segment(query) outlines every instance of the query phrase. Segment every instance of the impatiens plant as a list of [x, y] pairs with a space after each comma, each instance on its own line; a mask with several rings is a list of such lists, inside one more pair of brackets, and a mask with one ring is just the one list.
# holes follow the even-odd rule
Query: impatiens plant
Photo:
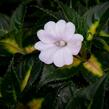
[[109, 4], [108, 0], [94, 0], [91, 1], [87, 0], [76, 0], [78, 1], [70, 0], [26, 0], [22, 1], [12, 0], [8, 1], [4, 0], [1, 0], [0, 5], [0, 109], [109, 109], [109, 48]]

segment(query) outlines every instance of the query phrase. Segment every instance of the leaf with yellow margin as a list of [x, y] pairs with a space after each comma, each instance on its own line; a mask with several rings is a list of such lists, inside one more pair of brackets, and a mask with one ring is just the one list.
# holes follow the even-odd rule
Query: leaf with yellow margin
[[21, 84], [21, 91], [23, 91], [27, 84], [31, 73], [32, 67], [32, 66], [31, 64], [26, 74], [24, 79], [23, 80]]
[[42, 104], [44, 100], [43, 98], [38, 98], [40, 99], [34, 99], [28, 103], [29, 109], [41, 109]]
[[100, 43], [101, 42], [103, 45], [104, 50], [108, 51], [109, 53], [109, 44], [104, 40], [100, 38], [98, 39]]
[[19, 46], [14, 39], [7, 38], [7, 39], [0, 40], [0, 45], [9, 52], [13, 54], [18, 53], [20, 53], [24, 54], [24, 53], [23, 49], [19, 47]]
[[91, 73], [99, 77], [103, 76], [103, 72], [101, 64], [96, 58], [94, 55], [90, 55], [92, 56], [90, 58], [87, 62], [83, 63], [83, 65], [88, 71], [93, 72]]
[[99, 36], [105, 37], [109, 37], [109, 33], [104, 32], [106, 31], [101, 30], [99, 33]]
[[99, 25], [99, 21], [98, 20], [96, 21], [89, 27], [88, 31], [88, 35], [87, 39], [88, 41], [92, 40], [94, 35], [96, 32], [96, 30]]
[[1, 46], [10, 53], [13, 54], [17, 53], [26, 54], [30, 53], [36, 50], [35, 49], [33, 46], [29, 45], [27, 47], [23, 48], [22, 48], [18, 45], [14, 39], [8, 38], [6, 39], [0, 40], [0, 46]]

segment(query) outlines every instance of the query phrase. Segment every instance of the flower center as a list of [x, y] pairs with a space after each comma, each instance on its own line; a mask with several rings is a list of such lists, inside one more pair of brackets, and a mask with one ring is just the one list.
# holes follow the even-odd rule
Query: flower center
[[56, 44], [56, 46], [63, 47], [67, 45], [67, 43], [65, 41], [61, 40], [62, 41], [58, 41], [54, 44]]

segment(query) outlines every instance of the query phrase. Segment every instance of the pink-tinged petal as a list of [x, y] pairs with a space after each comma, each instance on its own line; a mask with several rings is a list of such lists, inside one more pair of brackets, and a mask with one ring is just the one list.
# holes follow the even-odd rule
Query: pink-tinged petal
[[64, 37], [66, 23], [64, 20], [59, 20], [56, 24], [56, 33], [58, 38], [61, 39], [62, 39], [63, 35]]
[[51, 35], [45, 31], [43, 30], [39, 30], [37, 33], [38, 38], [43, 42], [46, 43], [54, 43], [55, 41], [55, 39], [51, 36], [53, 35]]
[[53, 59], [54, 53], [59, 49], [57, 47], [53, 47], [45, 50], [42, 50], [39, 56], [39, 59], [43, 62], [47, 64], [49, 64], [53, 63]]
[[73, 23], [69, 22], [66, 24], [66, 26], [64, 34], [64, 39], [65, 41], [69, 41], [72, 37], [73, 33], [74, 35], [75, 29], [75, 25]]
[[56, 36], [56, 30], [55, 32], [56, 23], [52, 21], [50, 21], [46, 23], [44, 27], [44, 30], [54, 37]]
[[70, 65], [73, 61], [73, 57], [70, 51], [67, 47], [63, 47], [65, 48], [62, 48], [55, 53], [53, 59], [54, 64], [58, 67], [61, 67], [65, 65]]
[[68, 22], [66, 25], [66, 33], [70, 34], [68, 33], [72, 34], [71, 35], [75, 33], [75, 26], [72, 22]]
[[79, 52], [81, 48], [83, 39], [84, 39], [82, 35], [80, 34], [74, 34], [71, 39], [72, 40], [68, 41], [67, 45], [71, 51], [73, 55], [77, 55]]
[[65, 49], [66, 52], [64, 54], [64, 59], [65, 65], [69, 65], [73, 63], [73, 57], [71, 52], [66, 46], [66, 51]]
[[72, 40], [78, 41], [76, 40], [80, 41], [83, 41], [84, 37], [80, 34], [75, 34], [72, 36]]
[[78, 54], [80, 50], [82, 45], [82, 41], [79, 40], [75, 41], [77, 40], [72, 40], [68, 42], [67, 47], [71, 50], [72, 54], [73, 55], [77, 55]]
[[75, 31], [75, 25], [73, 23], [69, 22], [66, 24], [66, 26], [65, 31], [63, 36], [63, 40], [66, 41], [72, 40], [71, 39]]
[[35, 48], [39, 50], [46, 50], [46, 49], [56, 46], [53, 44], [46, 44], [41, 41], [40, 41], [36, 43], [35, 42], [34, 48]]

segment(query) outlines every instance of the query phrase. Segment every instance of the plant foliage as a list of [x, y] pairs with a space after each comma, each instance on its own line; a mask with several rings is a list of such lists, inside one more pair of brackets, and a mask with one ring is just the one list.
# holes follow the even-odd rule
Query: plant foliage
[[[109, 73], [109, 4], [108, 0], [91, 0], [93, 1], [85, 0], [76, 0], [78, 1], [70, 0], [26, 0], [22, 1], [12, 0], [8, 1], [4, 0], [1, 0], [0, 5], [0, 60], [0, 109], [109, 109]], [[74, 61], [72, 65], [61, 67], [63, 68], [58, 68], [53, 65], [46, 65], [40, 61], [38, 57], [39, 51], [33, 48], [34, 45], [38, 40], [36, 33], [45, 23], [51, 20], [56, 21], [61, 19], [73, 22], [76, 26], [76, 31], [84, 36], [84, 39], [81, 51], [78, 55], [74, 57]], [[10, 3], [12, 5], [6, 5]], [[9, 8], [7, 11], [7, 6]]]

